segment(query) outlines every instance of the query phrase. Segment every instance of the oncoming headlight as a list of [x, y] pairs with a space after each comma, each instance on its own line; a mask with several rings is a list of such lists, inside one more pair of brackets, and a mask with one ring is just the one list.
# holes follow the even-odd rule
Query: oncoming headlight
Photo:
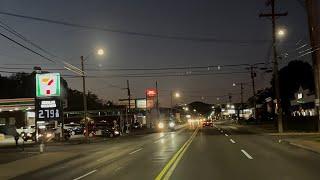
[[53, 135], [51, 133], [47, 133], [46, 136], [48, 138], [49, 138]]
[[161, 121], [160, 123], [159, 121], [158, 128], [163, 129], [164, 127], [164, 125]]
[[169, 124], [169, 128], [170, 126], [171, 128], [175, 126], [175, 123], [174, 122], [170, 122]]

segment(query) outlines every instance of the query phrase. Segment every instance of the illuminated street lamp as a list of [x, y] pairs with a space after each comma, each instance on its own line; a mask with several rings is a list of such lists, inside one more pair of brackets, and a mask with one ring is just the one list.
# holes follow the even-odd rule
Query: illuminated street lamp
[[[83, 86], [83, 103], [84, 113], [83, 115], [85, 123], [85, 129], [86, 131], [85, 136], [87, 140], [89, 135], [88, 128], [87, 111], [87, 105], [86, 88], [85, 79], [86, 75], [85, 74], [84, 61], [88, 59], [91, 54], [93, 54], [93, 52], [91, 53], [87, 56], [86, 57], [85, 59], [84, 56], [82, 56], [80, 57], [81, 61], [81, 66]], [[97, 55], [102, 56], [104, 54], [104, 50], [102, 49], [98, 49], [96, 53]]]
[[276, 33], [278, 38], [283, 38], [287, 33], [286, 34], [286, 29], [282, 28], [279, 28]]
[[175, 94], [172, 90], [171, 92], [171, 96], [170, 94], [171, 100], [171, 112], [172, 114], [173, 104], [173, 98], [175, 97], [176, 98], [180, 98], [181, 96], [182, 95], [178, 92], [175, 92]]
[[104, 55], [104, 50], [102, 49], [98, 49], [97, 52], [97, 54], [101, 56], [102, 55]]

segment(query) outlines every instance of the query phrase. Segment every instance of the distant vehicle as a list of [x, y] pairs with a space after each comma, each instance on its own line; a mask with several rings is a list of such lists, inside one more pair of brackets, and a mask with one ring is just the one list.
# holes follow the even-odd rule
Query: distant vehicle
[[133, 125], [132, 125], [134, 129], [138, 129], [142, 128], [142, 124], [141, 123], [137, 121], [138, 122], [133, 123]]
[[116, 137], [120, 135], [120, 132], [117, 127], [114, 126], [114, 123], [108, 122], [100, 122], [98, 123], [97, 123], [95, 128], [96, 134], [97, 135], [99, 135], [112, 138], [112, 137]]
[[213, 122], [210, 120], [205, 120], [204, 122], [203, 120], [202, 126], [205, 127], [209, 127], [207, 126], [212, 127], [213, 127]]
[[175, 129], [176, 124], [175, 123], [174, 121], [169, 121], [168, 128], [169, 130], [174, 131]]
[[82, 134], [84, 129], [80, 124], [75, 123], [72, 123], [68, 124], [64, 124], [64, 129], [70, 130], [72, 135], [75, 135]]
[[176, 124], [175, 123], [175, 122], [171, 120], [169, 121], [161, 121], [157, 124], [158, 130], [162, 131], [167, 130], [169, 130], [174, 131], [175, 129]]
[[20, 135], [17, 131], [16, 127], [14, 126], [9, 126], [1, 125], [0, 128], [0, 134], [9, 135], [9, 136], [13, 136], [16, 142], [17, 145], [18, 142], [18, 138], [19, 140]]
[[164, 122], [160, 121], [157, 125], [158, 129], [162, 131], [164, 130], [165, 126]]
[[29, 140], [35, 141], [36, 139], [36, 132], [35, 131], [33, 132], [21, 132], [20, 137], [21, 135], [21, 137], [25, 142]]
[[102, 130], [101, 129], [102, 136], [110, 137], [110, 138], [119, 136], [120, 134], [120, 133], [117, 129], [113, 128], [106, 128]]

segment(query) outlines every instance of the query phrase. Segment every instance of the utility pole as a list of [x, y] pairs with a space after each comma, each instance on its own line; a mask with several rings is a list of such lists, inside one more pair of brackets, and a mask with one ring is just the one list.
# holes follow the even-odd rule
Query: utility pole
[[[158, 85], [157, 80], [156, 82], [156, 94], [157, 92], [156, 97], [157, 95], [156, 99], [157, 97], [156, 102], [156, 106], [158, 115], [159, 115], [159, 98]], [[158, 118], [159, 118], [160, 117], [158, 117]]]
[[127, 80], [127, 86], [126, 90], [127, 88], [128, 102], [128, 108], [130, 112], [131, 106], [131, 93], [129, 85], [129, 80]]
[[312, 55], [313, 67], [314, 71], [315, 89], [315, 108], [316, 116], [318, 116], [318, 130], [320, 133], [320, 110], [319, 106], [320, 90], [320, 73], [320, 63], [319, 65], [320, 59], [320, 51], [315, 49], [320, 48], [320, 42], [319, 44], [320, 38], [319, 36], [320, 32], [319, 12], [317, 12], [317, 7], [319, 7], [319, 5], [316, 0], [305, 0], [308, 19], [309, 32], [310, 40], [310, 46], [311, 46], [313, 50]]
[[252, 65], [250, 66], [251, 78], [252, 82], [253, 98], [253, 105], [254, 109], [253, 113], [253, 117], [256, 118], [256, 95], [255, 84], [255, 80], [256, 74], [254, 70], [255, 67]]
[[243, 84], [241, 81], [240, 85], [240, 89], [241, 101], [241, 111], [243, 116], [243, 111], [244, 107], [242, 106], [244, 106], [243, 99], [243, 91], [244, 87], [243, 89]]
[[83, 89], [83, 105], [84, 111], [83, 116], [85, 123], [85, 131], [86, 129], [85, 137], [87, 141], [89, 136], [88, 127], [87, 110], [87, 105], [86, 88], [85, 78], [84, 63], [84, 57], [82, 56], [80, 57], [81, 61], [81, 67], [82, 73]]
[[[128, 102], [128, 109], [126, 109], [126, 114], [128, 114], [128, 110], [130, 113], [131, 107], [131, 93], [129, 84], [129, 80], [127, 80], [127, 86], [126, 90], [127, 88]], [[127, 119], [127, 124], [128, 122], [128, 118]], [[128, 117], [128, 115], [126, 116]], [[131, 122], [130, 123], [131, 125]]]
[[228, 95], [229, 101], [230, 106], [232, 102], [232, 94], [230, 92]]
[[278, 70], [278, 60], [276, 48], [276, 18], [279, 17], [283, 16], [287, 16], [288, 13], [287, 12], [283, 13], [275, 13], [275, 0], [269, 0], [268, 2], [267, 0], [267, 5], [271, 5], [271, 8], [272, 12], [267, 14], [261, 14], [258, 16], [263, 17], [271, 17], [272, 19], [272, 34], [273, 60], [273, 68], [274, 84], [275, 90], [274, 88], [275, 93], [276, 105], [278, 112], [277, 111], [278, 117], [278, 132], [281, 133], [283, 132], [283, 116], [281, 104], [280, 92], [280, 88]]
[[173, 112], [173, 92], [171, 89], [170, 96], [171, 100], [170, 111], [171, 115], [170, 113], [170, 117]]

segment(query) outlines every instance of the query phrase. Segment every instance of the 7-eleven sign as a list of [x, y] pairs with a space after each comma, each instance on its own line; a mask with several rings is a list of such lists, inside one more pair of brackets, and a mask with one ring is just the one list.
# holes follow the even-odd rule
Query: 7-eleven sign
[[60, 96], [60, 74], [58, 73], [47, 73], [45, 74], [36, 74], [36, 96], [39, 97], [45, 97], [56, 96]]

